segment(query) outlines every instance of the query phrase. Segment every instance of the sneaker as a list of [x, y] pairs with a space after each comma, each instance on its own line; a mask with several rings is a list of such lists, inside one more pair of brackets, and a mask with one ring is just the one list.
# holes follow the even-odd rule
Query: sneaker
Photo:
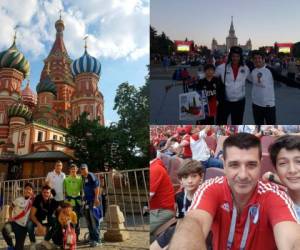
[[31, 243], [30, 248], [30, 250], [36, 250], [36, 243]]
[[49, 241], [43, 240], [41, 243], [41, 245], [45, 247], [46, 249], [51, 250], [52, 249], [52, 245]]
[[93, 242], [90, 242], [90, 247], [97, 247], [102, 245], [103, 244], [95, 241], [91, 241]]

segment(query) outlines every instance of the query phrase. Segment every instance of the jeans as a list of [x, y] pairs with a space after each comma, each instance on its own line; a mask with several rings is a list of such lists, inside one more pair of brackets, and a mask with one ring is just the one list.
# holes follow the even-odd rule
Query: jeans
[[[44, 238], [47, 241], [49, 241], [52, 237], [55, 230], [56, 224], [56, 218], [51, 217], [49, 218], [48, 219], [48, 223], [46, 225], [42, 225], [47, 227], [47, 232]], [[35, 243], [36, 241], [34, 229], [37, 225], [31, 221], [29, 221], [27, 225], [27, 229], [29, 234], [29, 236], [31, 243]]]
[[15, 250], [23, 250], [24, 248], [24, 243], [26, 238], [27, 232], [27, 228], [20, 225], [15, 222], [6, 222], [2, 230], [3, 237], [6, 242], [8, 246], [13, 247], [13, 242], [10, 232], [13, 232], [15, 235], [16, 242], [15, 246]]
[[92, 241], [100, 243], [100, 220], [96, 218], [95, 217], [93, 213], [93, 204], [89, 204], [87, 209], [86, 204], [85, 206], [83, 212], [84, 210], [84, 215], [86, 220], [89, 232], [90, 237], [90, 241]]
[[205, 168], [205, 169], [210, 167], [223, 168], [223, 164], [222, 160], [212, 157], [209, 157], [209, 159], [205, 161], [202, 161], [202, 163]]

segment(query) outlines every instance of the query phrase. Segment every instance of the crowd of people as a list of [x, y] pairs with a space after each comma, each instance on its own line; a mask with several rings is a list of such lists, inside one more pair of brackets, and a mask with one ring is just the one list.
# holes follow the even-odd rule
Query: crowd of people
[[[40, 243], [47, 249], [53, 249], [53, 244], [49, 242], [52, 240], [55, 246], [61, 249], [76, 249], [76, 245], [79, 241], [80, 229], [79, 219], [83, 215], [87, 224], [89, 235], [89, 243], [92, 248], [101, 245], [100, 234], [100, 222], [104, 215], [100, 181], [96, 175], [88, 170], [87, 164], [81, 164], [80, 169], [80, 175], [77, 174], [78, 168], [76, 164], [72, 163], [69, 167], [69, 176], [62, 172], [63, 166], [62, 161], [57, 161], [54, 170], [48, 173], [43, 186], [38, 194], [34, 193], [35, 188], [33, 184], [29, 182], [24, 185], [23, 190], [23, 195], [14, 200], [10, 207], [10, 217], [3, 227], [2, 234], [8, 246], [9, 250], [23, 250], [25, 241], [28, 232], [30, 243], [30, 250], [36, 249], [36, 236], [44, 236], [44, 240]], [[11, 232], [15, 234], [15, 242], [14, 244]]]
[[[256, 125], [271, 124], [276, 124], [276, 104], [274, 86], [274, 79], [294, 86], [296, 77], [299, 71], [294, 57], [281, 59], [273, 56], [268, 56], [263, 52], [259, 50], [251, 51], [247, 57], [243, 54], [243, 50], [237, 46], [233, 46], [230, 50], [228, 56], [216, 57], [210, 56], [204, 59], [205, 63], [200, 67], [196, 75], [192, 75], [186, 66], [180, 67], [174, 71], [172, 78], [174, 84], [166, 86], [166, 92], [179, 81], [182, 81], [183, 93], [191, 91], [204, 92], [208, 100], [208, 109], [205, 119], [198, 122], [201, 124], [227, 124], [228, 118], [231, 117], [231, 124], [242, 124], [244, 115], [246, 99], [246, 82], [252, 83], [252, 95], [251, 99], [254, 122]], [[282, 75], [282, 71], [287, 71], [287, 76]], [[167, 59], [163, 65], [168, 65]]]
[[[180, 127], [166, 126], [164, 131], [161, 127], [152, 127], [152, 143], [156, 150], [152, 151], [152, 160], [150, 164], [150, 222], [151, 250], [168, 249], [174, 250], [179, 249], [273, 249], [300, 249], [300, 227], [299, 223], [300, 215], [300, 163], [300, 127], [295, 125], [279, 126], [266, 126], [243, 125], [239, 126], [194, 126], [191, 131], [189, 126]], [[176, 151], [176, 148], [185, 148], [187, 144], [171, 139], [170, 132], [179, 136], [182, 129], [189, 133], [189, 143], [193, 141], [192, 137], [196, 135], [217, 136], [221, 130], [228, 135], [223, 142], [221, 151], [222, 165], [218, 166], [223, 169], [223, 175], [209, 179], [204, 182], [206, 172], [209, 167], [200, 160], [192, 156], [185, 157], [176, 173], [180, 183], [180, 189], [175, 190], [164, 160], [165, 155], [179, 157], [183, 151]], [[273, 135], [274, 139], [268, 148], [269, 155], [275, 171], [262, 173], [262, 155], [263, 151], [261, 138], [266, 135]], [[175, 152], [170, 149], [176, 143], [180, 145], [175, 146]], [[160, 133], [164, 133], [164, 137], [157, 138]], [[202, 146], [208, 147], [201, 141]], [[205, 151], [201, 151], [204, 156]]]

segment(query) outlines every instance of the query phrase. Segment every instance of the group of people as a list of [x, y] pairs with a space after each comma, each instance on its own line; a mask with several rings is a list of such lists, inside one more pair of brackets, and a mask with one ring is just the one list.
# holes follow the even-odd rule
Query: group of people
[[223, 144], [222, 155], [224, 171], [224, 176], [213, 178], [203, 182], [203, 176], [205, 172], [205, 165], [200, 161], [189, 159], [185, 160], [177, 173], [181, 184], [181, 189], [175, 195], [173, 186], [160, 154], [156, 155], [150, 163], [150, 216], [151, 250], [169, 249], [173, 250], [226, 249], [300, 249], [300, 227], [299, 223], [300, 215], [300, 136], [296, 134], [285, 134], [279, 135], [269, 148], [269, 154], [274, 167], [274, 173], [268, 172], [262, 175], [261, 170], [262, 147], [260, 139], [255, 133], [237, 132], [227, 137]]
[[[216, 67], [212, 64], [206, 64], [204, 67], [204, 78], [197, 81], [188, 87], [196, 91], [203, 91], [207, 97], [208, 101], [208, 111], [205, 120], [199, 121], [203, 124], [226, 124], [230, 115], [232, 124], [243, 124], [243, 120], [246, 100], [246, 81], [252, 82], [252, 108], [255, 125], [272, 124], [276, 124], [276, 111], [275, 102], [274, 81], [272, 73], [265, 63], [265, 56], [263, 52], [256, 50], [251, 52], [252, 60], [254, 67], [251, 71], [244, 61], [243, 52], [240, 47], [235, 46], [231, 48], [226, 62]], [[187, 92], [186, 78], [182, 79], [184, 88], [184, 92]]]
[[[62, 171], [63, 165], [61, 161], [56, 161], [54, 170], [48, 173], [40, 193], [35, 196], [33, 183], [27, 182], [23, 188], [23, 195], [14, 200], [10, 208], [10, 217], [3, 227], [2, 233], [9, 250], [23, 250], [25, 241], [28, 232], [31, 244], [30, 245], [31, 250], [36, 249], [36, 235], [45, 237], [41, 244], [48, 249], [52, 249], [53, 245], [49, 242], [52, 240], [54, 244], [62, 249], [75, 249], [80, 236], [80, 225], [79, 220], [82, 215], [85, 217], [89, 233], [89, 243], [92, 248], [101, 245], [100, 236], [100, 221], [103, 216], [103, 212], [100, 181], [95, 174], [89, 171], [87, 164], [81, 164], [80, 169], [81, 176], [77, 174], [78, 168], [76, 164], [72, 163], [69, 167], [69, 175], [67, 176]], [[15, 245], [11, 236], [12, 231], [15, 235]]]

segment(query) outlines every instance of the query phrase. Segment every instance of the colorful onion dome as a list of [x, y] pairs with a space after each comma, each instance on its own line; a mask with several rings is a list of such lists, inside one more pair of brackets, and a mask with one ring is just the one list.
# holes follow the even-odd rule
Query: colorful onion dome
[[17, 103], [10, 106], [10, 108], [8, 110], [8, 117], [22, 117], [27, 120], [27, 121], [31, 119], [32, 115], [32, 113], [28, 106], [22, 103]]
[[29, 85], [29, 81], [28, 80], [26, 87], [23, 89], [21, 94], [23, 103], [26, 105], [31, 106], [35, 106], [37, 103], [37, 98], [36, 94], [32, 91]]
[[49, 75], [47, 75], [44, 79], [39, 82], [36, 88], [36, 90], [38, 94], [44, 92], [50, 92], [54, 94], [55, 96], [57, 92], [57, 91], [55, 83], [51, 80]]
[[85, 52], [80, 58], [79, 58], [73, 61], [71, 65], [71, 69], [74, 76], [75, 76], [82, 73], [94, 73], [98, 75], [99, 77], [101, 70], [101, 65], [99, 61], [95, 58], [89, 55], [86, 49]]
[[15, 39], [11, 47], [8, 49], [0, 53], [0, 68], [13, 68], [23, 73], [24, 74], [24, 78], [26, 78], [29, 76], [30, 72], [30, 65], [26, 58], [25, 59], [24, 55], [16, 48]]

